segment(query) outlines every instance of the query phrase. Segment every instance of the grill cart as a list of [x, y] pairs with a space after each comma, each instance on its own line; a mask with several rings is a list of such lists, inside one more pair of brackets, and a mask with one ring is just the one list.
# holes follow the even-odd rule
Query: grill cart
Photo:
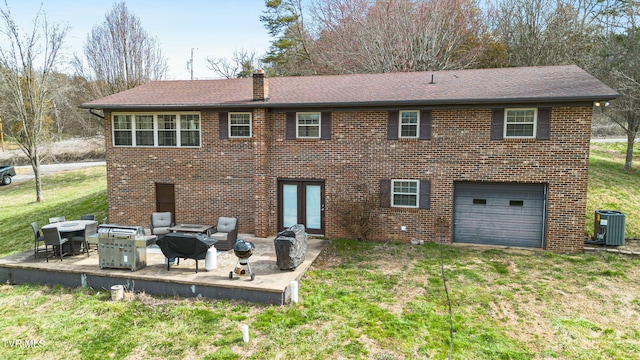
[[238, 275], [245, 275], [248, 273], [252, 282], [255, 278], [255, 275], [252, 271], [250, 266], [249, 259], [253, 254], [255, 247], [255, 245], [251, 242], [246, 241], [242, 239], [238, 239], [233, 247], [234, 253], [238, 259], [235, 266], [233, 271], [230, 271], [229, 275], [229, 279], [233, 278], [234, 273]]

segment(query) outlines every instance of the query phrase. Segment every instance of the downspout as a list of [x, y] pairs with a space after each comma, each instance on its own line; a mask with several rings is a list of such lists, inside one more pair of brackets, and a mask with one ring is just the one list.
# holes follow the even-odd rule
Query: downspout
[[94, 112], [93, 108], [89, 108], [89, 112], [93, 115], [98, 117], [102, 119], [105, 119], [105, 116], [102, 114], [101, 114]]

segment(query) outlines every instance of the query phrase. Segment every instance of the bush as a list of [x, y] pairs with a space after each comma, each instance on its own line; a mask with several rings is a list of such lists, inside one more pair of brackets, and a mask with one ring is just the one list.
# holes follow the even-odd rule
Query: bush
[[[380, 203], [378, 195], [370, 191], [362, 190], [351, 197], [343, 196], [336, 199], [333, 205], [337, 219], [337, 223], [342, 229], [346, 231], [349, 236], [358, 241], [364, 241], [368, 240], [369, 236], [372, 232], [374, 221], [376, 220]], [[363, 188], [361, 186], [356, 188]]]

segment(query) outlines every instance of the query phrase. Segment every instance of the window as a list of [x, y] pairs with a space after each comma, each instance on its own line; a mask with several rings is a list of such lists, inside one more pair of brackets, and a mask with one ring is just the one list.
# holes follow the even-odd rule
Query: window
[[196, 147], [200, 146], [200, 113], [176, 113], [172, 114], [134, 113], [132, 114], [112, 114], [113, 130], [113, 142], [114, 146], [142, 146]]
[[419, 118], [419, 111], [400, 111], [400, 131], [399, 138], [418, 138]]
[[405, 207], [418, 208], [419, 181], [418, 180], [392, 180], [392, 202], [391, 206], [396, 207]]
[[506, 109], [505, 115], [504, 138], [534, 138], [536, 135], [536, 129], [537, 109], [533, 108], [528, 109]]
[[320, 113], [297, 113], [297, 138], [320, 138]]
[[228, 113], [229, 134], [231, 138], [249, 138], [252, 136], [252, 132], [251, 113]]
[[177, 146], [177, 132], [176, 115], [157, 115], [158, 127], [158, 146]]
[[136, 146], [154, 146], [154, 136], [153, 115], [135, 115], [136, 141]]
[[132, 130], [131, 115], [113, 115], [113, 137], [114, 145], [119, 146], [132, 146]]
[[181, 146], [200, 146], [200, 129], [199, 114], [180, 114], [180, 142]]

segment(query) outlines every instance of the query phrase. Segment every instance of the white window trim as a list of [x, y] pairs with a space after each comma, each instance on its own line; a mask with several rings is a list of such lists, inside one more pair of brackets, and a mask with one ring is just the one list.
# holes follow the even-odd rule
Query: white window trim
[[[418, 110], [401, 110], [400, 112], [399, 110], [398, 121], [398, 138], [411, 139], [419, 138], [420, 132], [420, 111]], [[416, 134], [415, 136], [403, 136], [402, 133], [402, 125], [403, 127], [402, 118], [402, 114], [406, 112], [412, 112], [417, 113]]]
[[[112, 144], [115, 147], [131, 147], [134, 145], [115, 145], [116, 136], [116, 132], [123, 133], [127, 132], [131, 135], [132, 139], [132, 144], [134, 143], [135, 139], [133, 138], [135, 135], [135, 131], [133, 128], [135, 121], [135, 116], [125, 113], [111, 113], [111, 122]], [[132, 127], [128, 129], [115, 129], [115, 116], [129, 116], [129, 123]]]
[[[230, 138], [252, 138], [253, 133], [252, 130], [252, 113], [250, 112], [229, 112], [227, 116], [228, 136]], [[232, 125], [231, 124], [231, 115], [233, 114], [249, 114], [249, 136], [233, 136], [231, 130]]]
[[[504, 112], [503, 133], [503, 138], [516, 139], [520, 138], [525, 139], [535, 139], [537, 132], [537, 124], [538, 108], [506, 108]], [[513, 136], [507, 135], [507, 129], [508, 125], [507, 120], [509, 111], [517, 111], [520, 110], [533, 110], [534, 112], [533, 124], [532, 135], [530, 136]], [[516, 124], [515, 122], [510, 124]], [[528, 122], [523, 124], [529, 124]]]
[[[408, 179], [392, 179], [391, 182], [391, 187], [390, 192], [391, 196], [390, 203], [391, 207], [404, 208], [419, 208], [420, 196], [420, 180]], [[416, 194], [406, 193], [396, 193], [394, 190], [395, 186], [394, 186], [396, 182], [412, 182], [416, 183]], [[394, 200], [394, 194], [411, 195], [416, 195], [416, 206], [400, 205], [395, 205]]]
[[[322, 129], [321, 124], [322, 126], [322, 117], [320, 112], [297, 112], [295, 122], [296, 120], [296, 138], [311, 139], [320, 139], [321, 137]], [[317, 114], [318, 116], [318, 135], [316, 136], [300, 136], [299, 131], [300, 126], [299, 121], [299, 115], [303, 115], [306, 114]], [[309, 125], [304, 125], [307, 126]]]
[[[153, 147], [166, 148], [200, 148], [202, 145], [202, 116], [200, 112], [190, 111], [185, 112], [115, 112], [111, 114], [111, 122], [112, 144], [113, 147], [130, 147], [149, 148]], [[158, 133], [160, 130], [158, 126], [158, 115], [176, 115], [176, 129], [171, 131], [176, 131], [176, 146], [162, 146], [158, 145]], [[198, 115], [198, 121], [199, 145], [195, 146], [181, 145], [181, 128], [180, 115]], [[136, 145], [136, 134], [137, 130], [135, 117], [140, 115], [153, 115], [154, 145]], [[116, 130], [114, 124], [116, 116], [130, 116], [131, 129], [127, 130], [131, 133], [132, 139], [132, 145], [119, 145], [115, 144], [115, 131], [122, 132], [126, 130]], [[196, 131], [191, 129], [186, 129], [189, 131]]]

